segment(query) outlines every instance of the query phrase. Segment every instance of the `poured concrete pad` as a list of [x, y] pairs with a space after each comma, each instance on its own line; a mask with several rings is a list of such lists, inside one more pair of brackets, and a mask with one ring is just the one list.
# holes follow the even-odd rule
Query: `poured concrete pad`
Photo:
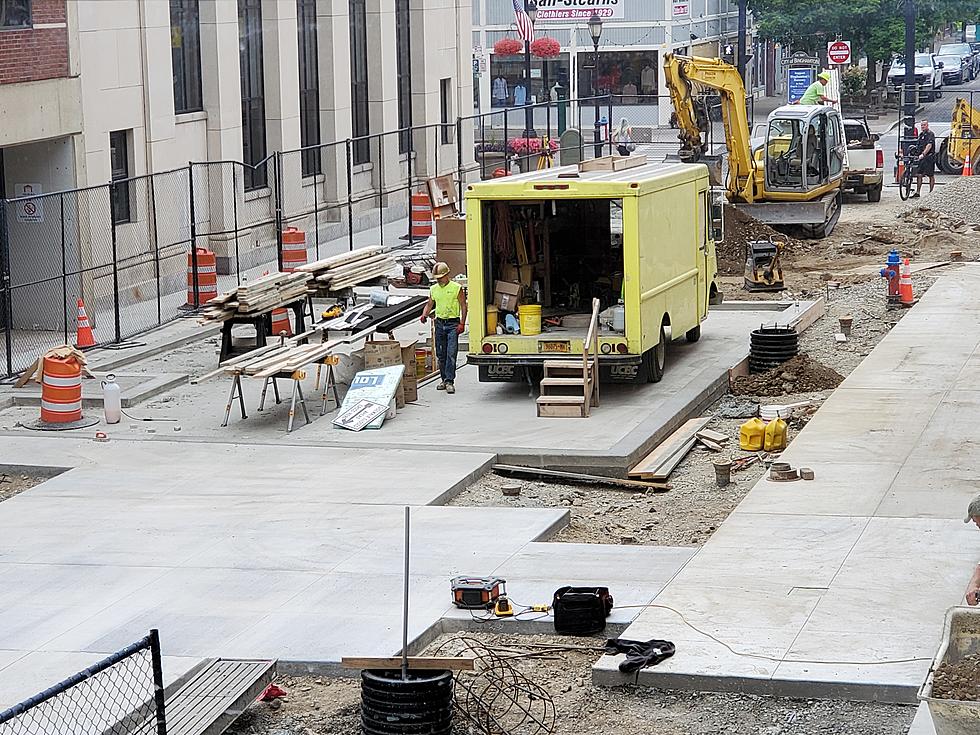
[[[946, 608], [961, 602], [967, 581], [980, 557], [980, 532], [962, 522], [968, 500], [979, 491], [973, 479], [980, 464], [980, 450], [974, 440], [980, 401], [974, 393], [980, 365], [980, 303], [973, 296], [980, 287], [980, 266], [968, 266], [942, 277], [823, 406], [783, 455], [785, 461], [815, 469], [816, 481], [779, 484], [762, 479], [687, 565], [625, 633], [628, 638], [668, 638], [677, 644], [677, 655], [657, 667], [639, 672], [639, 682], [650, 686], [818, 697], [841, 697], [913, 703], [937, 648]], [[622, 683], [616, 660], [606, 656], [595, 665], [594, 678], [603, 683]]]
[[4, 439], [4, 459], [14, 464], [77, 467], [0, 504], [0, 688], [0, 709], [24, 695], [25, 680], [35, 692], [145, 635], [150, 628], [160, 628], [164, 654], [192, 661], [214, 656], [332, 662], [347, 654], [390, 655], [399, 649], [404, 505], [413, 505], [412, 594], [410, 634], [413, 639], [436, 624], [450, 603], [449, 578], [458, 574], [486, 573], [503, 565], [528, 543], [548, 536], [568, 521], [565, 510], [435, 507], [485, 469], [493, 459], [485, 454], [419, 452], [152, 442], [17, 438]]

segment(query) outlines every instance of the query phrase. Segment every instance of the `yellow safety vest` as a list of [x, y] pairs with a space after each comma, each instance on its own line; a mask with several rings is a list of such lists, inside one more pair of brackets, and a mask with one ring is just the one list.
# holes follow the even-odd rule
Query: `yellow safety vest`
[[459, 299], [459, 295], [461, 291], [461, 286], [457, 283], [451, 280], [444, 287], [436, 283], [430, 287], [430, 297], [435, 304], [435, 314], [438, 319], [452, 319], [461, 317], [461, 307]]

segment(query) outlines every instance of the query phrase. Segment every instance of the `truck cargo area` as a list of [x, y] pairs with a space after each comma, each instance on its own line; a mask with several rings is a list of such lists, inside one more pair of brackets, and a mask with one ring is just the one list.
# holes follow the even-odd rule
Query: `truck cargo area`
[[621, 297], [624, 271], [622, 223], [622, 199], [545, 199], [535, 200], [484, 202], [484, 247], [491, 255], [487, 262], [486, 282], [494, 285], [486, 290], [487, 306], [497, 306], [498, 323], [505, 334], [512, 331], [515, 321], [506, 319], [508, 314], [516, 314], [520, 303], [539, 304], [542, 312], [542, 337], [553, 335], [584, 337], [594, 298], [598, 298], [603, 310], [615, 305]]

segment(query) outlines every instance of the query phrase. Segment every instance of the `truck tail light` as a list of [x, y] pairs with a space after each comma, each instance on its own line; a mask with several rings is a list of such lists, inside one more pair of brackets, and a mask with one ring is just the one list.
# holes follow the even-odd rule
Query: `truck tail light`
[[879, 149], [876, 152], [876, 168], [884, 168], [884, 160], [883, 151]]
[[482, 352], [485, 354], [491, 354], [493, 351], [493, 345], [490, 343], [484, 343], [482, 346]]
[[617, 344], [617, 351], [621, 354], [626, 354], [628, 351], [628, 345], [625, 343], [621, 343]]
[[612, 345], [608, 343], [604, 343], [600, 345], [600, 350], [602, 354], [610, 354], [612, 351]]
[[500, 354], [507, 354], [509, 348], [508, 347], [506, 343], [502, 343], [498, 345], [497, 349]]

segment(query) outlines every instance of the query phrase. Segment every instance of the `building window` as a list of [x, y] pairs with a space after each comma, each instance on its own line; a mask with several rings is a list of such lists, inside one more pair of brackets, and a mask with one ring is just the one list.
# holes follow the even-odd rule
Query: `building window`
[[32, 22], [31, 15], [31, 0], [0, 0], [0, 29], [10, 29], [30, 27]]
[[202, 97], [199, 0], [170, 0], [171, 36], [175, 110], [177, 114], [199, 111], [203, 109]]
[[240, 72], [242, 107], [244, 177], [244, 188], [248, 191], [264, 187], [267, 183], [266, 157], [267, 153], [264, 96], [262, 34], [261, 0], [238, 0], [240, 44]]
[[587, 54], [578, 53], [579, 65], [579, 97], [590, 97], [593, 93], [591, 88], [593, 79], [591, 75], [595, 74], [595, 94], [600, 96], [612, 95], [614, 105], [657, 105], [658, 76], [656, 51], [626, 51], [624, 52], [599, 52], [597, 69], [586, 69], [584, 65]]
[[113, 223], [118, 224], [131, 222], [129, 176], [130, 178], [129, 159], [128, 131], [115, 131], [110, 133], [110, 157], [112, 186], [110, 191]]
[[299, 96], [302, 156], [302, 176], [308, 177], [320, 174], [322, 170], [320, 149], [316, 147], [321, 143], [320, 130], [317, 17], [316, 6], [317, 0], [297, 0], [298, 51], [299, 63]]
[[350, 45], [351, 51], [352, 119], [353, 138], [363, 138], [353, 143], [353, 164], [364, 164], [370, 162], [370, 140], [366, 138], [370, 133], [368, 87], [367, 29], [365, 0], [349, 0]]
[[412, 116], [411, 48], [410, 0], [396, 0], [395, 6], [396, 18], [397, 91], [398, 95], [398, 126], [403, 131], [399, 136], [399, 153], [407, 153], [411, 147], [411, 136]]
[[[572, 96], [569, 90], [569, 53], [561, 53], [558, 58], [547, 60], [533, 59], [532, 64], [530, 84], [525, 79], [525, 68], [523, 58], [492, 55], [490, 59], [491, 91], [491, 107], [524, 106], [529, 98], [541, 103], [548, 99], [545, 86], [550, 90], [550, 96], [554, 99], [559, 99], [559, 90], [563, 90], [562, 97], [567, 98]], [[591, 51], [578, 53], [580, 59], [591, 55]], [[587, 91], [589, 77], [586, 69], [584, 86]], [[592, 96], [586, 91], [584, 97]]]
[[450, 123], [452, 112], [452, 79], [440, 79], [440, 111], [441, 133], [441, 140], [443, 144], [448, 144], [452, 143], [452, 126]]

